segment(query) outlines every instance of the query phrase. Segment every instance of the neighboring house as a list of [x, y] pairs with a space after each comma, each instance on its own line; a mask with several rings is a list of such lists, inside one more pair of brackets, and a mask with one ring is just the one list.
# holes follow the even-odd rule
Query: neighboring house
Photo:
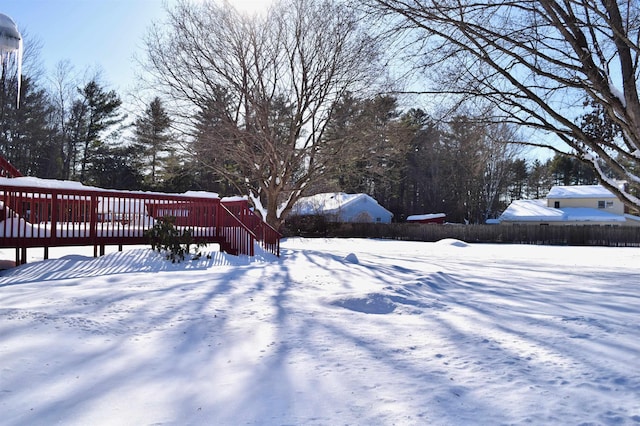
[[626, 214], [624, 204], [612, 193], [600, 185], [585, 185], [583, 186], [554, 186], [550, 191], [546, 199], [534, 200], [516, 200], [504, 211], [497, 221], [501, 224], [528, 224], [551, 225], [599, 225], [622, 226], [640, 226], [640, 217]]
[[376, 200], [366, 194], [327, 193], [323, 193], [312, 196], [300, 198], [294, 205], [290, 213], [291, 216], [308, 216], [317, 215], [324, 216], [330, 222], [385, 223], [390, 223], [393, 216], [393, 214], [380, 205]]
[[406, 221], [410, 223], [423, 223], [438, 224], [442, 224], [445, 222], [446, 214], [444, 213], [430, 213], [432, 214], [411, 215], [406, 218]]
[[625, 212], [624, 205], [612, 192], [600, 185], [582, 185], [580, 186], [556, 186], [552, 187], [546, 198], [548, 207], [552, 207], [557, 209], [574, 208], [591, 208], [618, 215], [624, 215]]

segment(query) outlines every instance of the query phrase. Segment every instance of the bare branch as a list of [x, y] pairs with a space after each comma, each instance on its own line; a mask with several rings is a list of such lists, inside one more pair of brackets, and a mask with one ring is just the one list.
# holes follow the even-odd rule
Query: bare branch
[[[147, 63], [159, 89], [163, 90], [167, 98], [174, 100], [194, 143], [192, 150], [198, 161], [224, 176], [251, 198], [270, 223], [278, 225], [286, 212], [303, 192], [305, 187], [322, 173], [324, 161], [331, 160], [317, 155], [329, 141], [322, 136], [331, 117], [335, 101], [348, 91], [370, 90], [376, 73], [370, 72], [377, 62], [377, 47], [360, 27], [360, 17], [336, 0], [284, 0], [273, 6], [268, 14], [248, 17], [240, 14], [227, 4], [214, 2], [193, 3], [181, 2], [170, 12], [167, 24], [152, 27], [147, 37]], [[285, 202], [284, 210], [278, 207]]]
[[[465, 97], [480, 97], [488, 101], [501, 115], [495, 118], [545, 131], [553, 135], [577, 156], [593, 164], [601, 181], [612, 187], [613, 177], [637, 185], [640, 181], [637, 171], [640, 159], [640, 104], [638, 96], [640, 21], [640, 6], [639, 2], [608, 0], [508, 0], [486, 1], [449, 0], [364, 0], [370, 12], [391, 26], [391, 33], [404, 41], [405, 53], [424, 59], [422, 70], [433, 76], [434, 88], [424, 88], [431, 92], [456, 94]], [[619, 140], [615, 142], [595, 138], [581, 128], [580, 117], [585, 114], [584, 99], [591, 99], [602, 107], [609, 120], [620, 132]], [[615, 191], [628, 204], [640, 206], [632, 185], [629, 191], [619, 186]], [[557, 144], [544, 141], [535, 145], [553, 148]]]

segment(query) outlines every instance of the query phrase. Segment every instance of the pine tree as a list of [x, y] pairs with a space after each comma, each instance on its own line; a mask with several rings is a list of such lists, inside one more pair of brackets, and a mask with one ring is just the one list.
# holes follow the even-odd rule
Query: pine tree
[[70, 121], [72, 130], [67, 153], [70, 156], [72, 171], [77, 172], [77, 167], [79, 162], [79, 179], [83, 182], [87, 180], [87, 172], [95, 155], [104, 143], [103, 139], [103, 133], [114, 125], [122, 122], [123, 118], [119, 114], [119, 108], [122, 102], [114, 90], [107, 92], [93, 79], [82, 88], [78, 90], [80, 97], [72, 104]]
[[19, 170], [25, 175], [52, 178], [58, 177], [60, 164], [57, 155], [57, 151], [53, 145], [52, 140], [53, 131], [49, 125], [49, 119], [51, 107], [46, 94], [43, 90], [39, 89], [32, 78], [22, 75], [21, 96], [19, 109], [15, 103], [17, 86], [14, 79], [2, 79], [0, 101], [2, 105], [0, 109], [0, 152]]
[[148, 169], [148, 174], [145, 179], [148, 186], [154, 188], [160, 186], [159, 177], [171, 153], [170, 144], [170, 132], [171, 120], [164, 107], [160, 98], [157, 97], [152, 100], [142, 116], [135, 121], [135, 129], [136, 145], [140, 148], [143, 165]]
[[111, 146], [107, 144], [102, 144], [94, 151], [92, 161], [87, 171], [87, 177], [89, 184], [104, 188], [133, 190], [142, 189], [142, 184], [143, 178], [140, 173], [140, 169], [136, 160], [137, 154], [137, 149], [133, 146]]
[[553, 184], [553, 178], [550, 170], [551, 164], [551, 160], [547, 160], [544, 164], [538, 158], [531, 164], [528, 176], [528, 181], [527, 186], [528, 190], [527, 197], [535, 199], [540, 199], [546, 196]]

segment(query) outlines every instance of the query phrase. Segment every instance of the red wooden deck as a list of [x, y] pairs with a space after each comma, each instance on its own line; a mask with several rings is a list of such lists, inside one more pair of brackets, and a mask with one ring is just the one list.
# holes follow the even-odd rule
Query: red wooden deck
[[254, 214], [248, 207], [246, 200], [226, 202], [214, 197], [127, 191], [116, 191], [82, 187], [78, 189], [45, 185], [25, 186], [25, 181], [0, 177], [0, 248], [16, 248], [16, 265], [26, 262], [26, 248], [43, 247], [47, 258], [49, 247], [94, 245], [94, 255], [103, 254], [105, 245], [115, 245], [148, 244], [145, 233], [160, 217], [171, 216], [176, 218], [175, 226], [190, 230], [194, 242], [219, 244], [221, 250], [236, 255], [254, 255], [254, 245], [259, 242], [265, 250], [279, 256], [279, 246], [280, 234]]

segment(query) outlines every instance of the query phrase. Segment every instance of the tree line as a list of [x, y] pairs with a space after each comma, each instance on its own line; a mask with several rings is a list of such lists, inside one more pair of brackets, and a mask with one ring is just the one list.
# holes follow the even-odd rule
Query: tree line
[[169, 163], [164, 154], [171, 153], [170, 120], [159, 99], [154, 99], [132, 122], [122, 110], [122, 101], [119, 94], [100, 83], [97, 76], [84, 83], [77, 85], [66, 79], [69, 64], [61, 64], [53, 78], [48, 81], [41, 81], [27, 74], [22, 76], [20, 106], [16, 104], [16, 82], [9, 72], [3, 71], [3, 77], [0, 81], [0, 152], [24, 175], [50, 179], [73, 180], [89, 185], [118, 189], [171, 189], [169, 167], [160, 167], [160, 163]]
[[395, 221], [403, 221], [408, 215], [445, 212], [449, 221], [463, 223], [484, 223], [489, 218], [496, 218], [513, 200], [527, 198], [544, 198], [552, 185], [585, 185], [597, 183], [597, 176], [589, 166], [573, 157], [557, 154], [545, 160], [526, 158], [522, 149], [515, 143], [517, 132], [513, 125], [491, 122], [485, 117], [459, 113], [446, 122], [436, 120], [419, 108], [399, 109], [396, 98], [381, 96], [371, 99], [357, 100], [349, 96], [336, 107], [337, 115], [327, 131], [328, 137], [335, 137], [345, 142], [322, 180], [317, 183], [312, 192], [339, 191], [370, 194], [381, 204], [394, 213]]
[[[401, 110], [394, 96], [379, 96], [369, 99], [358, 99], [349, 92], [335, 104], [336, 113], [326, 128], [327, 138], [341, 141], [338, 152], [328, 161], [321, 179], [316, 179], [307, 192], [337, 191], [370, 194], [393, 213], [397, 221], [413, 214], [446, 212], [450, 221], [477, 223], [498, 215], [514, 199], [544, 197], [552, 185], [592, 184], [597, 182], [597, 176], [588, 166], [572, 157], [558, 154], [545, 161], [527, 159], [513, 142], [516, 133], [513, 126], [488, 123], [480, 117], [460, 113], [449, 122], [437, 121], [419, 108]], [[5, 157], [26, 175], [44, 178], [77, 180], [89, 185], [118, 189], [181, 192], [193, 189], [218, 192], [224, 195], [235, 194], [238, 188], [230, 177], [204, 165], [223, 162], [231, 175], [237, 168], [232, 155], [220, 159], [219, 142], [211, 142], [208, 127], [217, 121], [210, 114], [198, 113], [198, 136], [183, 150], [184, 144], [171, 129], [172, 120], [160, 98], [155, 97], [134, 121], [120, 111], [121, 101], [117, 93], [102, 86], [94, 79], [70, 92], [74, 96], [65, 99], [37, 86], [27, 75], [22, 83], [22, 103], [18, 109], [15, 104], [15, 85], [8, 79], [3, 81], [0, 146]], [[246, 174], [237, 174], [239, 180]]]
[[[409, 4], [390, 0], [369, 0], [353, 3], [328, 0], [279, 0], [263, 15], [244, 15], [225, 2], [182, 2], [167, 9], [165, 21], [148, 29], [142, 66], [152, 94], [144, 107], [125, 115], [120, 96], [95, 77], [79, 83], [70, 80], [69, 66], [62, 63], [45, 84], [35, 73], [23, 76], [20, 109], [15, 106], [15, 83], [3, 62], [0, 101], [0, 150], [24, 175], [73, 180], [101, 187], [182, 192], [190, 189], [247, 195], [256, 210], [270, 223], [278, 227], [297, 198], [323, 191], [368, 192], [400, 220], [411, 214], [443, 212], [454, 222], [480, 223], [499, 214], [513, 199], [543, 197], [553, 184], [588, 184], [601, 182], [628, 203], [640, 205], [636, 195], [639, 107], [637, 96], [637, 25], [637, 4], [609, 2], [601, 7], [585, 0], [583, 6], [544, 0], [458, 4], [453, 10], [441, 2]], [[418, 77], [418, 91], [403, 87], [393, 78], [391, 65], [400, 59], [407, 76]], [[551, 149], [555, 157], [539, 161], [521, 147], [529, 145]], [[523, 127], [545, 132], [557, 138], [558, 145], [536, 135], [524, 138]], [[610, 78], [614, 72], [621, 72], [622, 92], [597, 80]], [[430, 99], [430, 108], [421, 107], [410, 92]], [[612, 179], [627, 179], [628, 187], [618, 188]], [[538, 27], [519, 28], [529, 17]], [[621, 67], [610, 67], [613, 58], [624, 61]], [[569, 18], [573, 33], [562, 32]], [[543, 39], [535, 28], [552, 35]], [[539, 6], [549, 11], [542, 17]]]

